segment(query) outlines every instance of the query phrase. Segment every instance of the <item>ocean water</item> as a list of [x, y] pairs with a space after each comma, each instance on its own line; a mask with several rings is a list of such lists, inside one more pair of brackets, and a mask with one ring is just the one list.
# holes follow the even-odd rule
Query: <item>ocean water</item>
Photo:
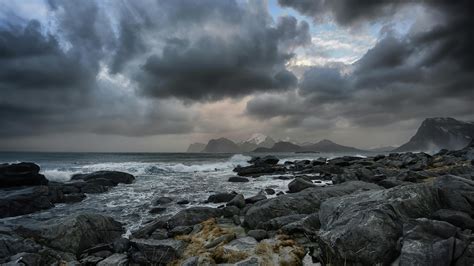
[[[64, 182], [69, 181], [72, 175], [78, 173], [88, 173], [101, 170], [111, 170], [127, 172], [134, 175], [136, 179], [133, 184], [121, 184], [104, 193], [98, 194], [88, 194], [86, 199], [82, 202], [70, 204], [57, 204], [54, 208], [36, 213], [17, 217], [4, 218], [2, 222], [26, 223], [58, 217], [81, 212], [93, 212], [108, 215], [119, 221], [123, 222], [131, 232], [143, 223], [159, 216], [173, 215], [180, 210], [192, 206], [217, 206], [217, 204], [205, 204], [204, 202], [212, 193], [236, 191], [247, 197], [255, 195], [261, 190], [267, 188], [272, 188], [278, 191], [286, 191], [289, 180], [281, 180], [275, 179], [271, 176], [263, 176], [256, 178], [249, 178], [251, 182], [243, 183], [231, 183], [226, 180], [235, 174], [232, 170], [238, 165], [245, 166], [253, 154], [204, 154], [182, 153], [37, 153], [15, 152], [1, 152], [0, 157], [0, 163], [34, 162], [41, 166], [41, 171], [49, 180]], [[160, 214], [150, 214], [152, 200], [159, 196], [165, 196], [173, 198], [175, 202], [181, 200], [189, 200], [190, 204], [181, 206], [175, 203], [164, 206], [168, 209]], [[281, 161], [301, 159], [313, 159], [321, 157], [330, 158], [345, 155], [341, 154], [284, 153], [276, 155]]]

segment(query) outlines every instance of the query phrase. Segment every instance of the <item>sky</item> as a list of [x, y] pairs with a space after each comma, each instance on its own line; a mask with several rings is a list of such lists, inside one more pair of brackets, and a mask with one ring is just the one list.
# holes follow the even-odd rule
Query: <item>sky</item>
[[420, 124], [427, 117], [451, 117], [466, 121], [474, 121], [474, 53], [472, 1], [361, 1], [339, 0], [95, 0], [82, 1], [64, 0], [28, 0], [20, 1], [0, 0], [0, 150], [9, 151], [169, 152], [185, 151], [189, 144], [219, 137], [242, 141], [254, 133], [262, 133], [278, 139], [290, 139], [302, 142], [315, 142], [325, 139], [360, 148], [401, 145], [413, 135]]

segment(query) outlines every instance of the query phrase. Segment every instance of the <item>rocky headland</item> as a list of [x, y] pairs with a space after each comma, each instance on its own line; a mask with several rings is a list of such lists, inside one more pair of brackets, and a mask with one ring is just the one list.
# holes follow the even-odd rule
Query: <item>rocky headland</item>
[[[0, 224], [0, 263], [7, 265], [252, 265], [301, 265], [305, 262], [318, 262], [324, 265], [474, 265], [474, 141], [466, 147], [454, 151], [443, 150], [433, 155], [422, 153], [393, 153], [362, 158], [349, 156], [331, 159], [319, 158], [312, 160], [287, 161], [282, 163], [274, 156], [254, 157], [248, 166], [234, 168], [236, 176], [229, 178], [229, 182], [251, 182], [254, 177], [263, 176], [290, 181], [287, 191], [276, 191], [268, 188], [251, 197], [230, 191], [223, 191], [210, 196], [207, 201], [183, 210], [170, 217], [162, 216], [148, 222], [130, 234], [126, 234], [122, 224], [107, 216], [90, 213], [78, 213], [64, 218], [19, 225], [9, 222]], [[134, 176], [125, 173], [105, 171], [75, 176], [67, 183], [51, 182], [39, 173], [39, 167], [32, 163], [0, 165], [0, 212], [2, 217], [15, 216], [51, 208], [57, 203], [73, 203], [81, 200], [90, 193], [102, 193], [121, 183], [127, 184], [134, 181]], [[165, 197], [153, 199], [154, 208], [179, 203]], [[209, 207], [209, 203], [214, 204], [219, 207]]]

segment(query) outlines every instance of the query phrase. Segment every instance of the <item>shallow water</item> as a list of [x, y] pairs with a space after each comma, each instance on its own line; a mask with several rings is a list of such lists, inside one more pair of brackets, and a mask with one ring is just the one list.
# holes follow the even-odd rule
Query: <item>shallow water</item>
[[[228, 178], [236, 174], [231, 171], [238, 165], [245, 166], [253, 154], [203, 154], [181, 153], [31, 153], [1, 152], [0, 157], [0, 163], [12, 163], [25, 161], [34, 162], [40, 165], [42, 174], [52, 181], [68, 181], [74, 173], [88, 173], [101, 170], [109, 170], [122, 171], [135, 175], [136, 179], [133, 184], [121, 184], [102, 194], [89, 194], [84, 201], [72, 204], [57, 204], [55, 208], [28, 215], [3, 219], [4, 222], [23, 223], [28, 223], [35, 220], [45, 220], [80, 212], [94, 212], [109, 215], [125, 224], [130, 231], [138, 227], [144, 222], [156, 217], [166, 215], [171, 215], [184, 208], [195, 205], [203, 206], [208, 196], [215, 192], [235, 191], [242, 194], [246, 197], [256, 195], [261, 189], [272, 188], [278, 191], [286, 191], [289, 180], [275, 180], [270, 176], [263, 176], [256, 178], [248, 178], [252, 181], [245, 183], [233, 183], [227, 182]], [[148, 214], [152, 199], [158, 196], [167, 196], [172, 198], [176, 201], [184, 199], [189, 200], [190, 204], [182, 206], [173, 203], [166, 206], [167, 210], [160, 214]], [[288, 153], [277, 155], [282, 161], [301, 159], [314, 159], [320, 157], [332, 158], [344, 154], [303, 154]], [[206, 204], [210, 206], [218, 206], [213, 204]]]

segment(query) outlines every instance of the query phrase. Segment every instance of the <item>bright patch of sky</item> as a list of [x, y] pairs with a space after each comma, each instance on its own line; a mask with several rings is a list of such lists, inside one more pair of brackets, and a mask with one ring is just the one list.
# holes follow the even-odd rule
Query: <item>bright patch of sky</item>
[[296, 49], [296, 57], [290, 62], [290, 66], [319, 66], [336, 63], [351, 64], [355, 62], [359, 59], [371, 48], [376, 44], [379, 39], [387, 34], [394, 34], [401, 36], [407, 33], [410, 29], [415, 21], [417, 8], [412, 8], [396, 14], [392, 19], [373, 23], [362, 24], [355, 27], [342, 27], [336, 24], [333, 20], [325, 18], [320, 21], [316, 22], [311, 18], [302, 15], [290, 8], [282, 7], [278, 4], [278, 0], [269, 0], [268, 3], [270, 13], [275, 19], [280, 16], [290, 15], [295, 17], [299, 20], [305, 20], [310, 24], [311, 44], [306, 47]]

